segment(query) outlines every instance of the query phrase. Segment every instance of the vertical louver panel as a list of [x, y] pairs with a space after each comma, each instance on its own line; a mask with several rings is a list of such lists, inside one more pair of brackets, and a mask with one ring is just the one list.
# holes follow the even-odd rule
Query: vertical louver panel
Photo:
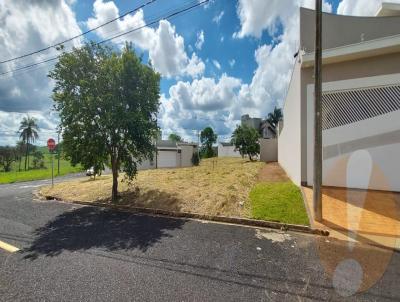
[[323, 94], [322, 109], [322, 121], [324, 130], [346, 125], [381, 115], [398, 110], [400, 110], [400, 85], [395, 85], [393, 86], [389, 86], [351, 90], [328, 92]]

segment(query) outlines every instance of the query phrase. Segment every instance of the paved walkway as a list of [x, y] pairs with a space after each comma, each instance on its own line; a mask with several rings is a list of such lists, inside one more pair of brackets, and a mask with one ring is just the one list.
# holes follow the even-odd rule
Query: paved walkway
[[[323, 223], [312, 221], [315, 227], [329, 230], [332, 237], [348, 241], [354, 241], [392, 248], [400, 249], [400, 193], [396, 193], [380, 191], [349, 189], [341, 188], [323, 188]], [[313, 192], [312, 188], [302, 187], [307, 203], [309, 215], [313, 216], [312, 196]]]
[[290, 180], [285, 172], [279, 164], [280, 163], [267, 163], [260, 171], [258, 175], [258, 181], [261, 182], [285, 182], [290, 181]]

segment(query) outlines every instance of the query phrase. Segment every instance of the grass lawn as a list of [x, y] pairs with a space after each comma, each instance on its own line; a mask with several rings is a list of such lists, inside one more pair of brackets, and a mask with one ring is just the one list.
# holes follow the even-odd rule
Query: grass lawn
[[[21, 165], [21, 172], [18, 172], [19, 168], [19, 162], [14, 162], [12, 166], [12, 172], [0, 172], [0, 184], [17, 182], [24, 181], [44, 179], [51, 178], [51, 156], [48, 151], [46, 147], [38, 147], [37, 149], [43, 152], [45, 157], [44, 159], [45, 165], [45, 169], [32, 169], [32, 161], [33, 159], [30, 155], [31, 168], [27, 171], [23, 171], [24, 167], [24, 163], [25, 157], [22, 158]], [[61, 159], [60, 162], [60, 175], [78, 172], [82, 170], [80, 167], [72, 167], [68, 161]], [[54, 155], [54, 175], [57, 176], [57, 160]]]
[[[276, 165], [254, 162], [239, 158], [217, 158], [204, 160], [198, 167], [171, 169], [163, 169], [140, 171], [131, 185], [123, 181], [123, 176], [120, 177], [119, 188], [121, 195], [120, 203], [128, 206], [153, 208], [202, 214], [249, 218], [278, 221], [286, 223], [309, 225], [308, 219], [299, 188], [279, 174], [281, 168]], [[67, 201], [103, 202], [109, 204], [111, 196], [112, 179], [111, 175], [104, 175], [95, 180], [86, 178], [64, 182], [56, 185], [52, 188], [48, 186], [41, 189], [41, 194]], [[264, 174], [276, 175], [280, 182], [273, 182]]]
[[309, 225], [309, 221], [303, 201], [301, 191], [297, 186], [290, 182], [272, 182], [268, 183], [259, 183], [250, 191], [251, 214], [252, 218], [264, 220], [270, 220], [294, 224]]
[[[135, 206], [214, 215], [222, 215], [240, 217], [250, 217], [250, 209], [248, 201], [249, 192], [257, 181], [257, 175], [261, 167], [265, 166], [265, 163], [253, 162], [239, 158], [217, 158], [213, 159], [202, 160], [200, 166], [196, 167], [140, 171], [130, 187], [126, 182], [122, 182], [123, 177], [120, 177], [119, 189], [121, 193], [121, 203]], [[56, 184], [53, 189], [49, 187], [42, 188], [42, 194], [51, 196], [68, 201], [101, 201], [108, 202], [111, 196], [112, 176], [106, 175], [93, 181], [87, 178]]]

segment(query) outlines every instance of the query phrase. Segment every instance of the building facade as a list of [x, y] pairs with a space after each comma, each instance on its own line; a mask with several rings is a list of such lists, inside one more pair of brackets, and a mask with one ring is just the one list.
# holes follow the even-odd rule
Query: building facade
[[[376, 17], [358, 17], [323, 14], [323, 94], [322, 101], [323, 143], [323, 185], [330, 186], [396, 191], [400, 191], [400, 162], [397, 157], [400, 152], [400, 13], [399, 6], [392, 7], [389, 14], [385, 3]], [[280, 126], [278, 145], [278, 160], [287, 173], [296, 184], [312, 185], [313, 173], [314, 77], [314, 65], [315, 11], [300, 8], [300, 54], [295, 58], [293, 75], [283, 108], [284, 121]], [[384, 9], [387, 17], [380, 17]]]

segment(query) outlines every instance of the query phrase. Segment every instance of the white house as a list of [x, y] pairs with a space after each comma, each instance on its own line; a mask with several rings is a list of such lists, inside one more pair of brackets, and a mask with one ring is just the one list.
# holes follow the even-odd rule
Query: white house
[[168, 168], [189, 167], [193, 166], [192, 161], [193, 154], [197, 152], [197, 144], [191, 143], [178, 143], [168, 140], [157, 140], [157, 152], [154, 156], [152, 161], [148, 160], [144, 161], [138, 168], [140, 170], [154, 169], [161, 168]]
[[[396, 191], [400, 191], [400, 14], [399, 5], [383, 5], [376, 17], [358, 17], [323, 14], [323, 93], [322, 102], [323, 144], [323, 185], [328, 186]], [[313, 164], [314, 80], [313, 76], [314, 66], [315, 12], [301, 7], [300, 12], [300, 53], [295, 59], [293, 74], [283, 109], [284, 120], [280, 125], [278, 144], [278, 159], [280, 164], [296, 184], [313, 185]]]
[[235, 146], [231, 143], [220, 142], [218, 145], [218, 157], [241, 157], [240, 152], [235, 150]]

